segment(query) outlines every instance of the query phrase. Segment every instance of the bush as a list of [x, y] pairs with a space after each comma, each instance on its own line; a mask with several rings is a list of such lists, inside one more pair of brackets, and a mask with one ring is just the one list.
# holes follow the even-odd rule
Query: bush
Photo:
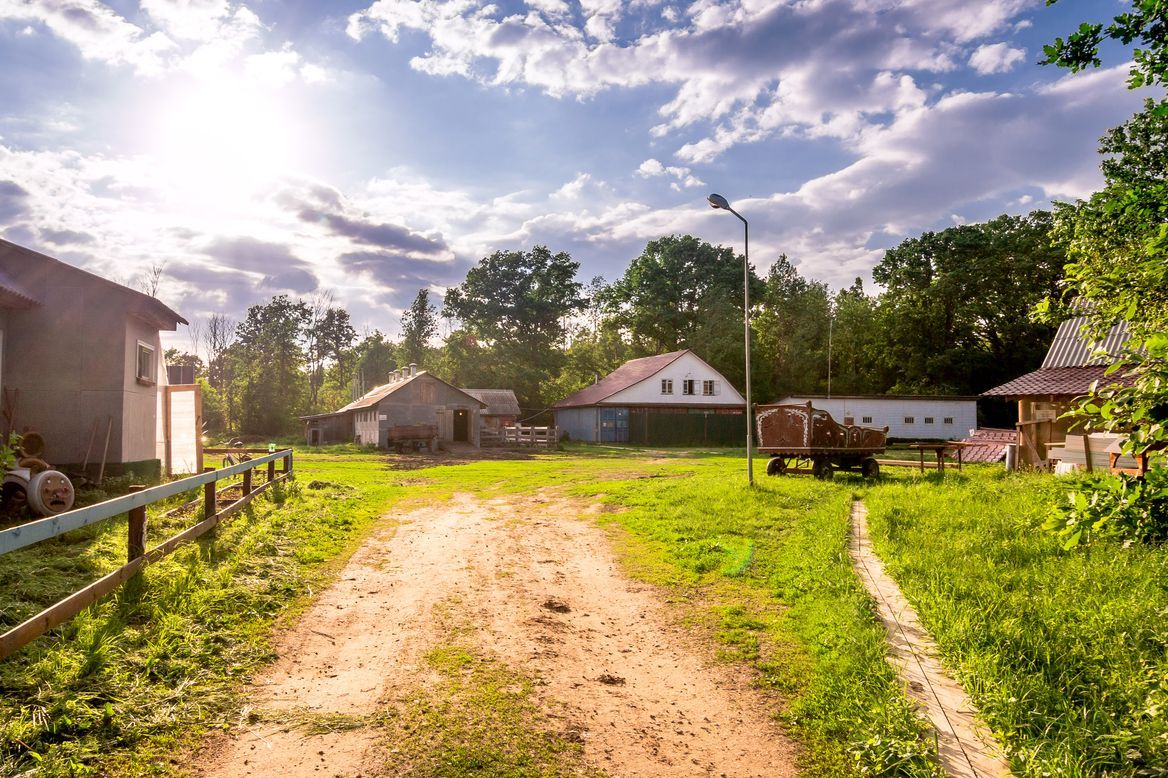
[[1127, 545], [1135, 543], [1160, 543], [1168, 539], [1168, 468], [1152, 468], [1143, 479], [1125, 475], [1088, 477], [1081, 482], [1079, 488], [1068, 493], [1066, 502], [1053, 509], [1043, 528], [1061, 537], [1065, 549], [1105, 538], [1118, 540]]

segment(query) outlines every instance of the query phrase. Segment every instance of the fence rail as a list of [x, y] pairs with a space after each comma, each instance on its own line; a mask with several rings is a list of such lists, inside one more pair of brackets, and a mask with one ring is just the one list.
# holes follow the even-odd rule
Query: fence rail
[[[150, 488], [130, 487], [135, 490], [125, 496], [0, 531], [0, 555], [124, 514], [128, 516], [129, 534], [126, 564], [53, 605], [0, 636], [0, 659], [5, 658], [49, 630], [63, 623], [140, 573], [144, 567], [170, 554], [184, 543], [196, 539], [213, 528], [223, 519], [239, 511], [263, 491], [293, 475], [293, 454], [290, 448], [233, 465]], [[200, 487], [204, 489], [204, 520], [146, 551], [146, 506]], [[216, 483], [242, 475], [242, 497], [219, 510]], [[257, 486], [253, 484], [254, 470], [265, 466], [267, 470], [267, 481]], [[283, 470], [276, 471], [276, 461], [283, 461]]]
[[554, 448], [558, 443], [559, 436], [557, 427], [551, 426], [528, 426], [518, 425], [503, 427], [503, 440], [506, 445], [528, 446], [548, 448]]

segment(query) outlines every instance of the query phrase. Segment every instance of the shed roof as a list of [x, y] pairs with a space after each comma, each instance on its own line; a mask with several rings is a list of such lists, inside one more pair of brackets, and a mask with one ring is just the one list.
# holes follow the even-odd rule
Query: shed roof
[[992, 428], [980, 428], [973, 431], [971, 435], [962, 441], [967, 444], [961, 451], [962, 460], [967, 463], [978, 462], [998, 462], [1004, 459], [1006, 452], [1006, 447], [1010, 444], [1017, 443], [1017, 430]]
[[26, 308], [39, 305], [40, 301], [22, 287], [0, 268], [0, 307]]
[[911, 400], [916, 401], [976, 401], [979, 397], [966, 395], [887, 395], [872, 394], [864, 395], [834, 394], [830, 395], [820, 394], [791, 394], [778, 403], [788, 403], [796, 399], [809, 400], [866, 400], [899, 401]]
[[507, 389], [474, 389], [469, 388], [462, 390], [467, 394], [484, 403], [486, 407], [482, 414], [493, 416], [519, 416], [521, 411], [517, 398], [513, 390]]
[[487, 405], [467, 392], [431, 374], [427, 371], [419, 371], [417, 374], [392, 383], [388, 383], [374, 388], [361, 397], [334, 412], [326, 415], [338, 415], [351, 411], [363, 409], [375, 406], [382, 400], [421, 378], [426, 377], [443, 384], [454, 390], [467, 396], [467, 400], [477, 402], [484, 407]]
[[598, 404], [609, 397], [652, 376], [671, 364], [690, 350], [684, 349], [659, 355], [630, 360], [596, 383], [564, 398], [554, 404], [552, 408], [584, 407]]
[[1027, 397], [1044, 396], [1066, 398], [1087, 394], [1090, 390], [1092, 383], [1098, 381], [1100, 385], [1115, 383], [1127, 385], [1133, 380], [1119, 372], [1105, 376], [1106, 365], [1079, 366], [1040, 368], [1004, 384], [981, 393], [985, 397], [998, 397], [1010, 400], [1017, 400]]
[[[1111, 328], [1103, 339], [1096, 344], [1083, 336], [1082, 329], [1087, 320], [1085, 316], [1076, 316], [1063, 322], [1059, 327], [1043, 362], [1041, 368], [1077, 367], [1106, 365], [1113, 362], [1129, 339], [1128, 325], [1126, 321], [1120, 321]], [[1104, 356], [1094, 356], [1100, 351], [1104, 352]]]

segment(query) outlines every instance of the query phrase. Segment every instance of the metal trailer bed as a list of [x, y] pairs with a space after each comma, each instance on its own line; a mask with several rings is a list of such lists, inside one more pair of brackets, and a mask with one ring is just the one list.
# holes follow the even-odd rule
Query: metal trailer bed
[[387, 430], [387, 448], [392, 448], [399, 453], [405, 453], [411, 451], [420, 451], [423, 447], [434, 453], [436, 449], [438, 430], [436, 425], [428, 424], [419, 424], [417, 425], [399, 425], [391, 427]]
[[828, 412], [815, 409], [810, 402], [803, 404], [755, 405], [755, 421], [759, 452], [770, 456], [766, 469], [768, 475], [809, 473], [820, 479], [831, 478], [834, 470], [859, 471], [864, 477], [873, 478], [879, 476], [879, 465], [874, 455], [885, 452], [888, 428], [878, 429], [837, 423]]

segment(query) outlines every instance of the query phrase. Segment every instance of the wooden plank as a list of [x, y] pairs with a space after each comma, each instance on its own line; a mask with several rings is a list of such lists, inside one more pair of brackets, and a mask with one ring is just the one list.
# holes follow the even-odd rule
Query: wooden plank
[[0, 531], [0, 555], [40, 542], [47, 539], [127, 513], [133, 509], [196, 489], [200, 486], [240, 474], [252, 467], [287, 458], [287, 451], [278, 451], [271, 454], [214, 471], [204, 473], [146, 489], [104, 502], [38, 520]]

